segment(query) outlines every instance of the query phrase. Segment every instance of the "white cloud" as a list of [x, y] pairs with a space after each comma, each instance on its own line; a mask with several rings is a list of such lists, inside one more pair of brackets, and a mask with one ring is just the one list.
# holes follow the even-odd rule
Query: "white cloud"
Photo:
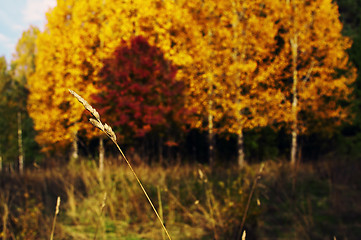
[[14, 48], [15, 50], [15, 45], [13, 41], [14, 40], [10, 38], [5, 35], [0, 33], [0, 56], [4, 55], [8, 62], [11, 58], [11, 52]]
[[0, 42], [5, 43], [11, 41], [9, 40], [11, 39], [6, 36], [0, 33]]
[[21, 32], [27, 27], [24, 27], [24, 26], [20, 24], [13, 23], [9, 26], [15, 31], [17, 32]]
[[[56, 0], [26, 0], [26, 3], [25, 8], [22, 12], [23, 14], [24, 22], [28, 23], [29, 25], [32, 24], [38, 25], [40, 22], [40, 24], [44, 25], [45, 21], [45, 13], [51, 8], [55, 7], [56, 5]], [[38, 27], [43, 28], [43, 26]]]
[[45, 13], [50, 9], [56, 6], [58, 0], [20, 0], [10, 1], [1, 0], [0, 17], [0, 56], [5, 55], [8, 61], [12, 58], [11, 53], [15, 52], [15, 47], [18, 40], [21, 36], [22, 32], [29, 28], [30, 24], [36, 26], [41, 30], [45, 29], [46, 17]]
[[10, 29], [16, 32], [21, 32], [24, 30], [24, 26], [20, 24], [18, 20], [19, 18], [19, 16], [13, 15], [5, 10], [1, 10], [0, 8], [0, 19], [2, 26], [3, 29], [5, 25], [6, 26], [10, 28]]
[[4, 46], [9, 49], [9, 48], [11, 49], [15, 47], [15, 44], [13, 43], [13, 39], [10, 38], [5, 35], [0, 33], [0, 43]]

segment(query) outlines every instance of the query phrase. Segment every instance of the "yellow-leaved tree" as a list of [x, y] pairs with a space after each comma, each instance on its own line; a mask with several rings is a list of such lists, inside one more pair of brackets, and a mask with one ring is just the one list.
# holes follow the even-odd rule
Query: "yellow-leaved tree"
[[28, 30], [24, 31], [16, 46], [16, 51], [11, 62], [13, 74], [13, 77], [23, 85], [27, 85], [27, 79], [34, 73], [35, 69], [35, 56], [37, 51], [36, 48], [36, 40], [40, 32], [38, 28], [31, 25]]
[[[28, 91], [28, 85], [27, 83], [30, 76], [34, 73], [35, 69], [36, 40], [40, 31], [37, 27], [30, 26], [28, 30], [24, 31], [16, 46], [16, 50], [11, 61], [12, 83], [11, 85], [13, 101], [16, 103], [17, 121], [18, 144], [19, 160], [19, 172], [23, 173], [25, 158], [25, 151], [35, 147], [31, 138], [30, 137], [32, 132], [31, 125], [29, 127], [29, 117], [26, 110]], [[29, 137], [24, 141], [28, 144], [24, 144], [23, 137], [23, 132], [25, 129], [25, 135]]]
[[109, 57], [122, 40], [126, 41], [133, 36], [141, 35], [147, 38], [151, 44], [160, 48], [165, 52], [165, 56], [178, 66], [181, 66], [176, 78], [180, 81], [188, 77], [187, 66], [193, 66], [192, 52], [195, 44], [197, 31], [192, 31], [191, 17], [187, 12], [175, 5], [173, 1], [165, 1], [157, 0], [147, 1], [133, 0], [125, 1], [115, 0], [106, 2], [94, 0], [89, 1], [83, 0], [65, 0], [59, 1], [57, 6], [47, 14], [48, 22], [44, 31], [40, 34], [37, 42], [38, 50], [36, 62], [37, 67], [29, 82], [30, 92], [28, 108], [32, 118], [34, 119], [35, 127], [38, 132], [37, 141], [43, 146], [43, 150], [49, 150], [55, 146], [66, 146], [76, 138], [77, 132], [85, 130], [88, 138], [100, 135], [89, 129], [89, 124], [82, 120], [83, 109], [72, 101], [68, 93], [68, 87], [82, 94], [86, 99], [91, 100], [91, 96], [98, 91], [96, 84], [99, 79], [99, 72], [102, 67], [102, 60]]
[[237, 134], [238, 138], [238, 163], [239, 167], [243, 167], [245, 163], [243, 147], [243, 130], [271, 125], [284, 119], [284, 110], [287, 106], [283, 92], [277, 87], [274, 81], [271, 77], [273, 72], [278, 71], [279, 66], [276, 61], [277, 56], [275, 53], [278, 44], [276, 37], [279, 27], [278, 21], [279, 17], [279, 6], [277, 2], [273, 1], [254, 1], [250, 2], [226, 1], [227, 3], [225, 7], [230, 12], [222, 19], [224, 25], [229, 32], [229, 36], [223, 41], [223, 45], [230, 46], [223, 52], [224, 66], [224, 76], [225, 94], [222, 106], [224, 110], [225, 120], [222, 127], [224, 131]]
[[336, 3], [331, 0], [293, 0], [281, 1], [283, 5], [281, 12], [279, 38], [280, 49], [278, 58], [283, 62], [283, 66], [274, 76], [278, 81], [279, 87], [283, 89], [287, 99], [292, 105], [287, 114], [292, 136], [291, 151], [291, 164], [295, 166], [297, 151], [297, 135], [326, 128], [328, 132], [348, 117], [348, 109], [343, 104], [347, 102], [351, 90], [349, 85], [356, 79], [355, 69], [349, 64], [346, 50], [351, 46], [350, 39], [341, 35], [342, 28]]
[[[343, 72], [349, 72], [345, 50], [351, 43], [339, 33], [342, 27], [338, 19], [337, 6], [329, 0], [303, 1], [268, 0], [264, 1], [205, 0], [189, 1], [157, 0], [146, 1], [136, 0], [89, 1], [81, 0], [65, 0], [58, 2], [57, 6], [47, 14], [48, 22], [44, 31], [39, 36], [37, 42], [38, 52], [36, 62], [36, 70], [29, 80], [30, 93], [28, 107], [38, 133], [37, 140], [46, 150], [57, 144], [64, 146], [70, 143], [79, 131], [85, 131], [88, 138], [99, 137], [99, 133], [88, 129], [90, 125], [82, 120], [83, 109], [72, 101], [66, 89], [72, 88], [91, 102], [91, 96], [99, 91], [96, 86], [103, 60], [109, 57], [122, 40], [127, 41], [134, 36], [144, 36], [152, 45], [161, 49], [166, 57], [178, 67], [177, 80], [185, 83], [187, 89], [185, 102], [188, 108], [194, 113], [191, 122], [192, 127], [208, 130], [211, 144], [214, 134], [218, 132], [226, 132], [238, 135], [239, 154], [239, 166], [244, 165], [243, 130], [283, 121], [292, 124], [293, 146], [296, 146], [297, 133], [310, 129], [309, 119], [319, 119], [331, 120], [337, 123], [346, 116], [345, 109], [336, 104], [341, 100], [346, 99], [349, 92], [347, 84], [353, 81], [355, 75], [347, 76]], [[210, 144], [211, 153], [214, 147]], [[296, 156], [293, 149], [292, 156]]]
[[197, 40], [200, 55], [194, 57], [197, 63], [197, 68], [193, 67], [193, 76], [198, 76], [189, 79], [189, 92], [191, 107], [196, 108], [198, 118], [194, 119], [193, 127], [208, 129], [209, 141], [209, 152], [212, 160], [213, 140], [213, 134], [219, 132], [238, 134], [238, 163], [240, 167], [244, 167], [243, 130], [267, 125], [276, 121], [281, 121], [285, 118], [283, 109], [287, 108], [283, 93], [269, 77], [280, 68], [275, 62], [277, 45], [276, 38], [279, 26], [276, 22], [280, 17], [278, 12], [280, 8], [275, 1], [261, 1], [243, 2], [228, 0], [217, 1], [209, 0], [194, 2], [184, 1], [182, 7], [186, 9], [192, 14], [195, 24], [199, 25], [198, 29], [194, 28], [194, 31], [200, 31], [201, 39]]
[[[89, 84], [84, 84], [86, 80], [91, 81], [93, 79], [86, 79], [91, 73], [91, 66], [87, 65], [88, 58], [87, 53], [77, 48], [76, 42], [80, 33], [74, 27], [73, 22], [77, 20], [77, 15], [74, 10], [78, 1], [59, 1], [57, 6], [47, 14], [47, 24], [44, 31], [39, 36], [37, 41], [38, 53], [36, 57], [36, 70], [29, 80], [29, 84], [30, 94], [28, 102], [28, 109], [30, 114], [34, 121], [35, 129], [39, 132], [36, 139], [42, 147], [44, 151], [64, 146], [73, 140], [80, 126], [74, 123], [79, 120], [82, 113], [82, 109], [76, 105], [70, 108], [72, 103], [71, 98], [67, 92], [67, 88], [79, 89], [88, 94], [92, 92], [89, 88]], [[91, 38], [81, 43], [88, 46], [95, 41]], [[88, 30], [87, 24], [84, 28]]]

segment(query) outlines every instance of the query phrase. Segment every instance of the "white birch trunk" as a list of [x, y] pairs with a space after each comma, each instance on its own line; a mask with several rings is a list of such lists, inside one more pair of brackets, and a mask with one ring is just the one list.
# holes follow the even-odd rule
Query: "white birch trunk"
[[[237, 160], [239, 168], [243, 168], [245, 165], [244, 143], [243, 132], [243, 127], [241, 123], [242, 121], [242, 110], [240, 90], [240, 85], [239, 83], [240, 79], [240, 75], [238, 71], [235, 76], [236, 91], [237, 91], [235, 102], [237, 104], [236, 111], [237, 121], [240, 126], [238, 130], [237, 137]], [[244, 62], [245, 56], [245, 49], [244, 45], [241, 53], [238, 47], [242, 46], [238, 39], [238, 32], [237, 28], [239, 24], [239, 18], [236, 18], [232, 24], [233, 30], [233, 37], [236, 42], [234, 43], [232, 57], [233, 61], [236, 62], [239, 60]], [[237, 8], [237, 1], [232, 1], [233, 11], [234, 15], [239, 15]], [[245, 30], [242, 33], [243, 38], [245, 38]]]
[[[207, 108], [208, 116], [208, 134], [209, 154], [209, 162], [212, 167], [214, 163], [214, 132], [213, 115], [212, 110], [213, 112], [213, 75], [212, 68], [213, 67], [209, 66], [209, 71], [211, 72], [207, 79], [208, 83], [208, 88], [207, 92], [208, 98], [208, 110]], [[212, 33], [210, 30], [208, 33], [208, 38], [209, 44], [212, 44]], [[210, 60], [212, 56], [212, 52], [210, 55]]]
[[293, 96], [292, 101], [292, 107], [291, 111], [292, 117], [292, 128], [291, 130], [292, 132], [291, 153], [290, 158], [290, 162], [292, 166], [295, 166], [296, 162], [297, 148], [298, 116], [298, 103], [297, 88], [298, 82], [297, 61], [297, 55], [298, 45], [297, 36], [295, 33], [294, 38], [290, 40], [292, 51], [292, 63], [293, 77], [292, 92]]
[[73, 137], [72, 148], [72, 152], [71, 156], [72, 160], [77, 160], [79, 156], [78, 153], [78, 146], [77, 139], [78, 141], [77, 136], [77, 132], [75, 132]]
[[241, 130], [238, 134], [237, 144], [238, 152], [238, 164], [239, 168], [244, 168], [245, 164], [244, 153], [243, 135], [243, 133]]
[[105, 155], [104, 142], [104, 137], [102, 134], [99, 139], [99, 172], [102, 173], [103, 173], [104, 169], [104, 159]]

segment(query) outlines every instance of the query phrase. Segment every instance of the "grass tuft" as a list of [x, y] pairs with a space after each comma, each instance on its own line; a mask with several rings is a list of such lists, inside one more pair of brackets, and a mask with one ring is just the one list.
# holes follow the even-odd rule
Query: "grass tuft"
[[154, 205], [144, 187], [127, 158], [119, 146], [116, 140], [116, 136], [114, 132], [110, 126], [101, 122], [99, 113], [84, 99], [79, 95], [73, 91], [69, 89], [69, 91], [79, 102], [83, 104], [84, 108], [90, 112], [95, 118], [96, 119], [90, 118], [89, 120], [94, 126], [98, 128], [102, 131], [111, 139], [118, 149], [121, 155], [126, 162], [129, 168], [130, 169], [143, 192], [152, 208], [158, 219], [161, 225], [169, 240], [171, 240], [171, 239], [170, 235]]

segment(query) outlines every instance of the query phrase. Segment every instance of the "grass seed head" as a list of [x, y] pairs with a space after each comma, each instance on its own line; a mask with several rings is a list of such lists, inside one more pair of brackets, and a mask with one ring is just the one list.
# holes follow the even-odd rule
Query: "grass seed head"
[[72, 90], [68, 89], [71, 94], [81, 103], [82, 103], [85, 109], [88, 110], [100, 123], [100, 116], [98, 112], [84, 99], [82, 97]]
[[59, 211], [60, 203], [61, 200], [59, 196], [57, 198], [57, 202], [56, 206], [55, 215], [58, 215]]
[[104, 129], [108, 136], [115, 142], [116, 142], [116, 136], [114, 132], [110, 126], [105, 123], [104, 125]]
[[105, 131], [104, 126], [102, 123], [97, 120], [93, 118], [90, 118], [89, 120], [92, 125], [98, 128], [102, 131], [104, 132]]
[[101, 209], [105, 209], [104, 208], [106, 204], [107, 197], [107, 193], [105, 193], [103, 199], [102, 206], [101, 204]]
[[246, 240], [246, 231], [244, 229], [242, 236], [242, 240]]

